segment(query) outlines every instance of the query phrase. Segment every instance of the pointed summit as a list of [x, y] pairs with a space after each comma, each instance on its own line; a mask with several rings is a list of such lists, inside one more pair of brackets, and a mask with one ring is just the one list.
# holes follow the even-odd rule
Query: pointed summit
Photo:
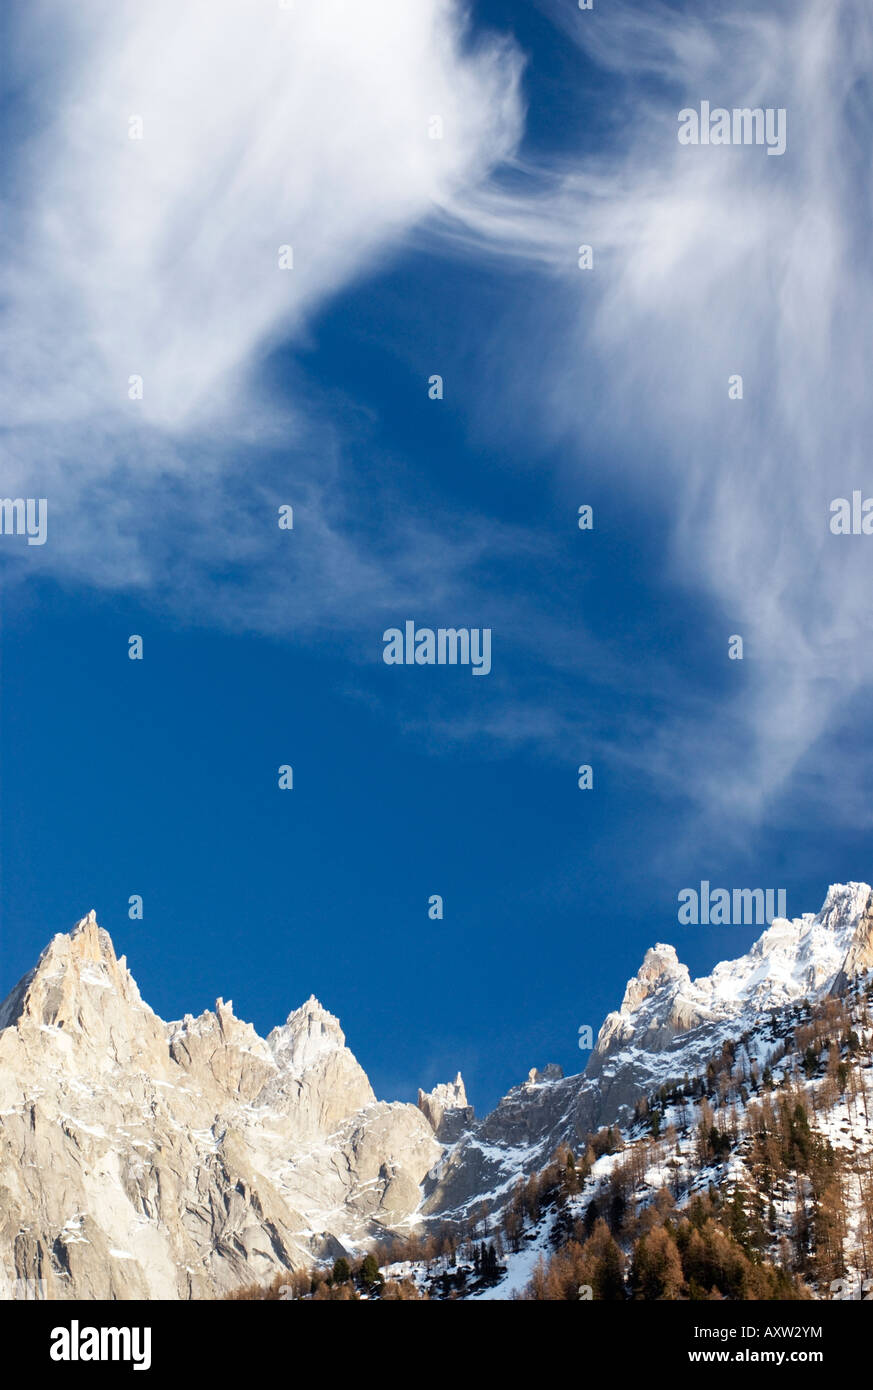
[[155, 1015], [143, 1001], [124, 957], [117, 958], [110, 935], [100, 927], [94, 909], [77, 921], [69, 933], [57, 933], [43, 951], [35, 968], [26, 974], [0, 1007], [0, 1029], [16, 1026], [21, 1033], [34, 1029], [51, 1029], [97, 1049], [111, 1039], [110, 1054], [135, 1055], [151, 1038], [151, 1028], [142, 1028], [145, 1016], [159, 1025]]
[[624, 1014], [631, 1014], [637, 1011], [645, 1000], [664, 984], [670, 981], [689, 981], [688, 968], [679, 962], [676, 950], [672, 945], [657, 942], [646, 954], [636, 976], [628, 981], [620, 1011]]
[[[90, 960], [95, 963], [117, 964], [117, 958], [112, 940], [108, 932], [99, 926], [95, 910], [92, 908], [84, 917], [75, 923], [68, 938], [72, 945], [74, 954], [81, 960]], [[62, 935], [53, 940], [63, 939]]]
[[345, 1118], [376, 1101], [365, 1072], [347, 1046], [339, 1021], [312, 994], [305, 1003], [289, 1014], [286, 1023], [272, 1030], [266, 1040], [276, 1065], [277, 1074], [264, 1090], [264, 1096], [278, 1111], [293, 1107], [299, 1134], [331, 1131]]
[[338, 1019], [323, 1007], [313, 994], [306, 1002], [288, 1015], [286, 1023], [272, 1030], [267, 1041], [279, 1065], [291, 1073], [304, 1072], [316, 1062], [327, 1055], [344, 1049], [346, 1040]]
[[468, 1102], [461, 1072], [459, 1070], [454, 1082], [437, 1084], [429, 1093], [419, 1088], [417, 1105], [429, 1122], [435, 1133], [444, 1142], [450, 1142], [457, 1138], [463, 1128], [474, 1120], [474, 1111]]

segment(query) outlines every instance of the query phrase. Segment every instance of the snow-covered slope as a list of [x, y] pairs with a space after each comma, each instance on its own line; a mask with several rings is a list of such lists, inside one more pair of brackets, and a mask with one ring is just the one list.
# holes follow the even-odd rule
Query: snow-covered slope
[[577, 1145], [599, 1126], [628, 1121], [636, 1101], [683, 1077], [697, 1075], [726, 1040], [755, 1034], [765, 1019], [795, 999], [820, 1000], [842, 982], [873, 965], [873, 904], [868, 883], [831, 886], [820, 912], [791, 920], [775, 919], [745, 955], [717, 965], [710, 975], [693, 981], [672, 945], [657, 944], [647, 952], [638, 974], [628, 982], [621, 1008], [606, 1017], [584, 1074], [567, 1078], [548, 1068], [508, 1093], [489, 1117], [469, 1127], [427, 1180], [426, 1213], [467, 1216], [487, 1191], [497, 1204], [511, 1191], [518, 1178], [543, 1166], [560, 1143]]
[[607, 1016], [599, 1036], [595, 1056], [604, 1056], [629, 1043], [653, 1052], [669, 1045], [675, 1036], [703, 1023], [734, 1019], [740, 1013], [772, 1009], [799, 997], [817, 998], [829, 990], [840, 972], [866, 912], [871, 890], [866, 883], [831, 886], [821, 912], [791, 920], [776, 918], [745, 955], [717, 965], [710, 975], [691, 981], [687, 967], [680, 964], [674, 946], [658, 944], [648, 952], [637, 976], [629, 982], [620, 1010]]

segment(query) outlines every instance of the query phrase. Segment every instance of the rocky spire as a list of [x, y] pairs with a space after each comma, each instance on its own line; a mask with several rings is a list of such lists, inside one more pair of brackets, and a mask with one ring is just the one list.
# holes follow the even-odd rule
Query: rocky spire
[[62, 1030], [80, 1044], [98, 1047], [111, 1038], [111, 1047], [134, 1056], [141, 1044], [156, 1040], [164, 1027], [143, 1001], [124, 957], [117, 958], [110, 935], [99, 926], [93, 909], [68, 932], [55, 935], [41, 955], [36, 967], [21, 980], [0, 1007], [0, 1029], [16, 1025], [20, 1031], [42, 1027]]
[[664, 984], [671, 981], [686, 982], [690, 979], [687, 967], [679, 962], [675, 946], [658, 943], [646, 952], [643, 962], [634, 978], [628, 981], [620, 1011], [624, 1014], [631, 1014], [637, 1011], [645, 1000]]
[[463, 1128], [474, 1119], [474, 1111], [468, 1102], [462, 1076], [459, 1070], [454, 1081], [436, 1085], [429, 1093], [419, 1088], [417, 1106], [428, 1120], [438, 1138], [446, 1142], [456, 1139]]

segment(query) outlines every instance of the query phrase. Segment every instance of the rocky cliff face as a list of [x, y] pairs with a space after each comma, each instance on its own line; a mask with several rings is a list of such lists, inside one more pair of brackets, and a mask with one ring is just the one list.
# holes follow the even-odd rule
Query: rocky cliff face
[[[855, 929], [844, 960], [831, 985], [831, 993], [840, 994], [855, 976], [873, 969], [873, 893], [869, 893]], [[862, 894], [867, 885], [859, 885]]]
[[167, 1025], [141, 1000], [135, 981], [91, 913], [68, 935], [55, 936], [34, 971], [12, 992], [0, 1011], [0, 1240], [7, 1281], [41, 1281], [48, 1298], [208, 1297], [349, 1245], [406, 1219], [418, 1206], [420, 1182], [442, 1152], [430, 1125], [416, 1106], [378, 1103], [364, 1073], [348, 1049], [337, 1021], [312, 998], [264, 1041], [220, 999], [214, 1010]]
[[0, 1297], [38, 1286], [47, 1298], [206, 1298], [352, 1248], [413, 1219], [463, 1218], [484, 1202], [499, 1207], [520, 1177], [545, 1165], [560, 1142], [578, 1146], [594, 1128], [625, 1119], [637, 1098], [701, 1070], [726, 1039], [749, 1035], [751, 1056], [764, 1018], [802, 998], [812, 1000], [842, 989], [856, 974], [873, 968], [873, 894], [866, 883], [832, 887], [820, 914], [773, 922], [747, 954], [694, 981], [670, 944], [653, 946], [626, 989], [621, 1007], [606, 1018], [584, 1074], [565, 1078], [557, 1066], [535, 1069], [484, 1118], [476, 1121], [461, 1078], [419, 1094], [418, 1105], [378, 1102], [335, 1017], [311, 997], [264, 1040], [221, 999], [212, 1010], [167, 1025], [150, 1009], [93, 913], [49, 943], [38, 964], [0, 1007]]

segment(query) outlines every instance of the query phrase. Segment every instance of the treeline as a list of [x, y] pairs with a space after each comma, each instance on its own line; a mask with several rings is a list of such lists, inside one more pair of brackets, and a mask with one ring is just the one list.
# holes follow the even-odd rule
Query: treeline
[[418, 1301], [427, 1299], [427, 1293], [420, 1291], [412, 1279], [387, 1280], [383, 1277], [375, 1253], [369, 1253], [361, 1261], [352, 1263], [344, 1257], [337, 1258], [330, 1270], [315, 1268], [309, 1270], [279, 1271], [269, 1285], [251, 1284], [226, 1295], [228, 1301], [357, 1301], [364, 1297], [392, 1301]]
[[[811, 1284], [825, 1297], [851, 1264], [866, 1279], [873, 1273], [873, 1157], [869, 1149], [836, 1148], [818, 1126], [843, 1102], [850, 1120], [869, 1130], [868, 1101], [863, 1072], [871, 1067], [869, 1003], [873, 984], [862, 977], [841, 997], [827, 998], [812, 1008], [805, 1000], [781, 1017], [783, 1032], [761, 1066], [752, 1054], [752, 1034], [727, 1042], [699, 1076], [669, 1083], [638, 1104], [635, 1119], [649, 1131], [625, 1147], [601, 1130], [596, 1148], [622, 1155], [587, 1203], [572, 1202], [596, 1152], [591, 1142], [580, 1159], [565, 1151], [515, 1195], [512, 1221], [534, 1218], [546, 1200], [557, 1208], [552, 1227], [554, 1254], [539, 1263], [523, 1299], [788, 1299], [812, 1297]], [[677, 1203], [699, 1187], [701, 1171], [714, 1166], [730, 1178], [677, 1208]], [[644, 1181], [653, 1170], [661, 1175], [662, 1186], [653, 1198]], [[740, 1180], [735, 1159], [740, 1159], [749, 1179]]]
[[663, 1145], [643, 1140], [630, 1147], [604, 1184], [579, 1212], [579, 1203], [570, 1200], [579, 1192], [580, 1168], [584, 1168], [588, 1154], [579, 1162], [569, 1150], [561, 1151], [537, 1179], [537, 1205], [529, 1205], [534, 1181], [524, 1184], [524, 1215], [537, 1221], [539, 1212], [552, 1207], [551, 1242], [555, 1249], [548, 1259], [541, 1258], [522, 1300], [709, 1299], [796, 1299], [810, 1296], [793, 1271], [768, 1261], [746, 1208], [746, 1194], [737, 1186], [728, 1201], [713, 1187], [679, 1211], [673, 1193], [662, 1187], [651, 1200], [634, 1201], [634, 1193], [652, 1163], [663, 1160]]
[[597, 1219], [587, 1239], [581, 1230], [547, 1260], [540, 1259], [531, 1281], [520, 1299], [527, 1301], [731, 1299], [794, 1300], [811, 1297], [798, 1278], [784, 1269], [754, 1258], [727, 1229], [717, 1202], [708, 1196], [696, 1198], [685, 1213], [677, 1214], [670, 1194], [663, 1190], [645, 1212], [644, 1231], [631, 1242], [627, 1255], [603, 1218]]

